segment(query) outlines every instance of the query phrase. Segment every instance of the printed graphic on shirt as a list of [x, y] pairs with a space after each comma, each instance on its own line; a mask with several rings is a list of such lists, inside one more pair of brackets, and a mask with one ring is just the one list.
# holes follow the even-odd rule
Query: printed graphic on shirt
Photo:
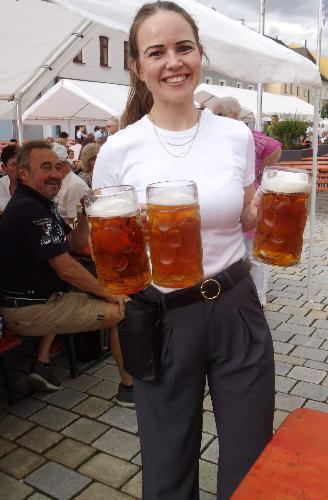
[[40, 236], [40, 243], [42, 246], [52, 244], [60, 243], [66, 241], [66, 236], [63, 228], [61, 224], [51, 218], [44, 217], [42, 218], [33, 220], [32, 223], [38, 228]]

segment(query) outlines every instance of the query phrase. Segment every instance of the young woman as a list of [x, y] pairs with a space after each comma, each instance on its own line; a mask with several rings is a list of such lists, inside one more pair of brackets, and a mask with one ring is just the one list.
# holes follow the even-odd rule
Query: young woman
[[[135, 185], [140, 202], [144, 203], [146, 186], [153, 182], [184, 179], [196, 181], [198, 187], [202, 228], [203, 262], [205, 278], [212, 277], [221, 285], [222, 291], [215, 300], [208, 300], [201, 295], [200, 285], [173, 292], [179, 296], [162, 315], [161, 330], [161, 367], [159, 381], [153, 385], [134, 379], [137, 414], [142, 451], [143, 473], [143, 500], [195, 500], [199, 498], [198, 471], [202, 424], [202, 406], [207, 375], [220, 442], [219, 487], [218, 498], [228, 499], [250, 467], [271, 438], [274, 400], [274, 376], [272, 343], [269, 330], [259, 303], [254, 285], [249, 275], [242, 232], [254, 228], [256, 212], [254, 200], [254, 144], [251, 133], [243, 123], [200, 111], [194, 107], [194, 91], [200, 79], [203, 51], [195, 23], [191, 16], [175, 3], [163, 1], [144, 5], [137, 14], [130, 30], [131, 90], [123, 120], [124, 129], [108, 139], [98, 155], [93, 178], [93, 187], [124, 184]], [[164, 296], [164, 302], [172, 290], [152, 287], [144, 291], [144, 296]]]

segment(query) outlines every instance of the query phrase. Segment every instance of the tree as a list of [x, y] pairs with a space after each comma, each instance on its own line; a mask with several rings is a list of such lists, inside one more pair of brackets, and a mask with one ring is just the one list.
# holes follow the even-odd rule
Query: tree
[[272, 129], [272, 136], [276, 139], [283, 143], [284, 149], [297, 149], [298, 145], [298, 140], [300, 136], [305, 135], [307, 127], [307, 123], [294, 117], [286, 117], [285, 119], [278, 122]]
[[322, 103], [321, 109], [320, 111], [320, 115], [322, 119], [328, 119], [328, 100], [324, 100]]

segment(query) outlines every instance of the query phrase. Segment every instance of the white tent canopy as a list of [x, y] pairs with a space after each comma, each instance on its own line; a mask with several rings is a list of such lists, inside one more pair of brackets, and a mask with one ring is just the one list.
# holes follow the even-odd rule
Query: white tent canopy
[[106, 120], [111, 116], [118, 117], [123, 113], [128, 95], [128, 86], [122, 85], [76, 80], [62, 79], [31, 106], [27, 109], [23, 115], [23, 122], [29, 124], [52, 124], [63, 125], [68, 123], [77, 124], [88, 123], [103, 125]]
[[[61, 8], [55, 4], [38, 0], [1, 0], [1, 10], [3, 14], [0, 18], [0, 57], [1, 63], [0, 100], [19, 100], [23, 109], [29, 105], [33, 99], [58, 73], [91, 39], [93, 23], [72, 12], [63, 12]], [[11, 118], [10, 110], [4, 118]]]
[[[177, 0], [195, 19], [200, 29], [200, 37], [210, 61], [210, 68], [236, 79], [261, 82], [292, 82], [305, 85], [321, 87], [321, 81], [318, 69], [311, 61], [293, 51], [254, 31], [200, 3], [193, 0]], [[69, 8], [94, 21], [116, 30], [127, 32], [134, 16], [139, 7], [143, 4], [145, 0], [121, 0], [116, 2], [105, 0], [54, 0], [59, 4]]]
[[[212, 110], [216, 104], [217, 98], [224, 97], [233, 97], [239, 100], [242, 109], [241, 118], [246, 120], [251, 117], [256, 117], [257, 111], [257, 91], [232, 87], [200, 84], [195, 91], [195, 99], [198, 104], [202, 104], [209, 109]], [[287, 115], [296, 115], [303, 120], [313, 121], [314, 107], [306, 102], [296, 97], [290, 96], [286, 96], [265, 92], [263, 92], [262, 103], [262, 118], [269, 119], [273, 114], [277, 114], [281, 118]]]

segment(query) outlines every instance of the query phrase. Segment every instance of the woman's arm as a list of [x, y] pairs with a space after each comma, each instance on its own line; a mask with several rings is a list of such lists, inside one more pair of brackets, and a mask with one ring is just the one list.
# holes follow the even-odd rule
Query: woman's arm
[[252, 184], [245, 187], [244, 190], [244, 203], [240, 219], [242, 226], [242, 231], [245, 232], [253, 230], [256, 224], [257, 210], [260, 198], [260, 190], [255, 191], [254, 185]]

